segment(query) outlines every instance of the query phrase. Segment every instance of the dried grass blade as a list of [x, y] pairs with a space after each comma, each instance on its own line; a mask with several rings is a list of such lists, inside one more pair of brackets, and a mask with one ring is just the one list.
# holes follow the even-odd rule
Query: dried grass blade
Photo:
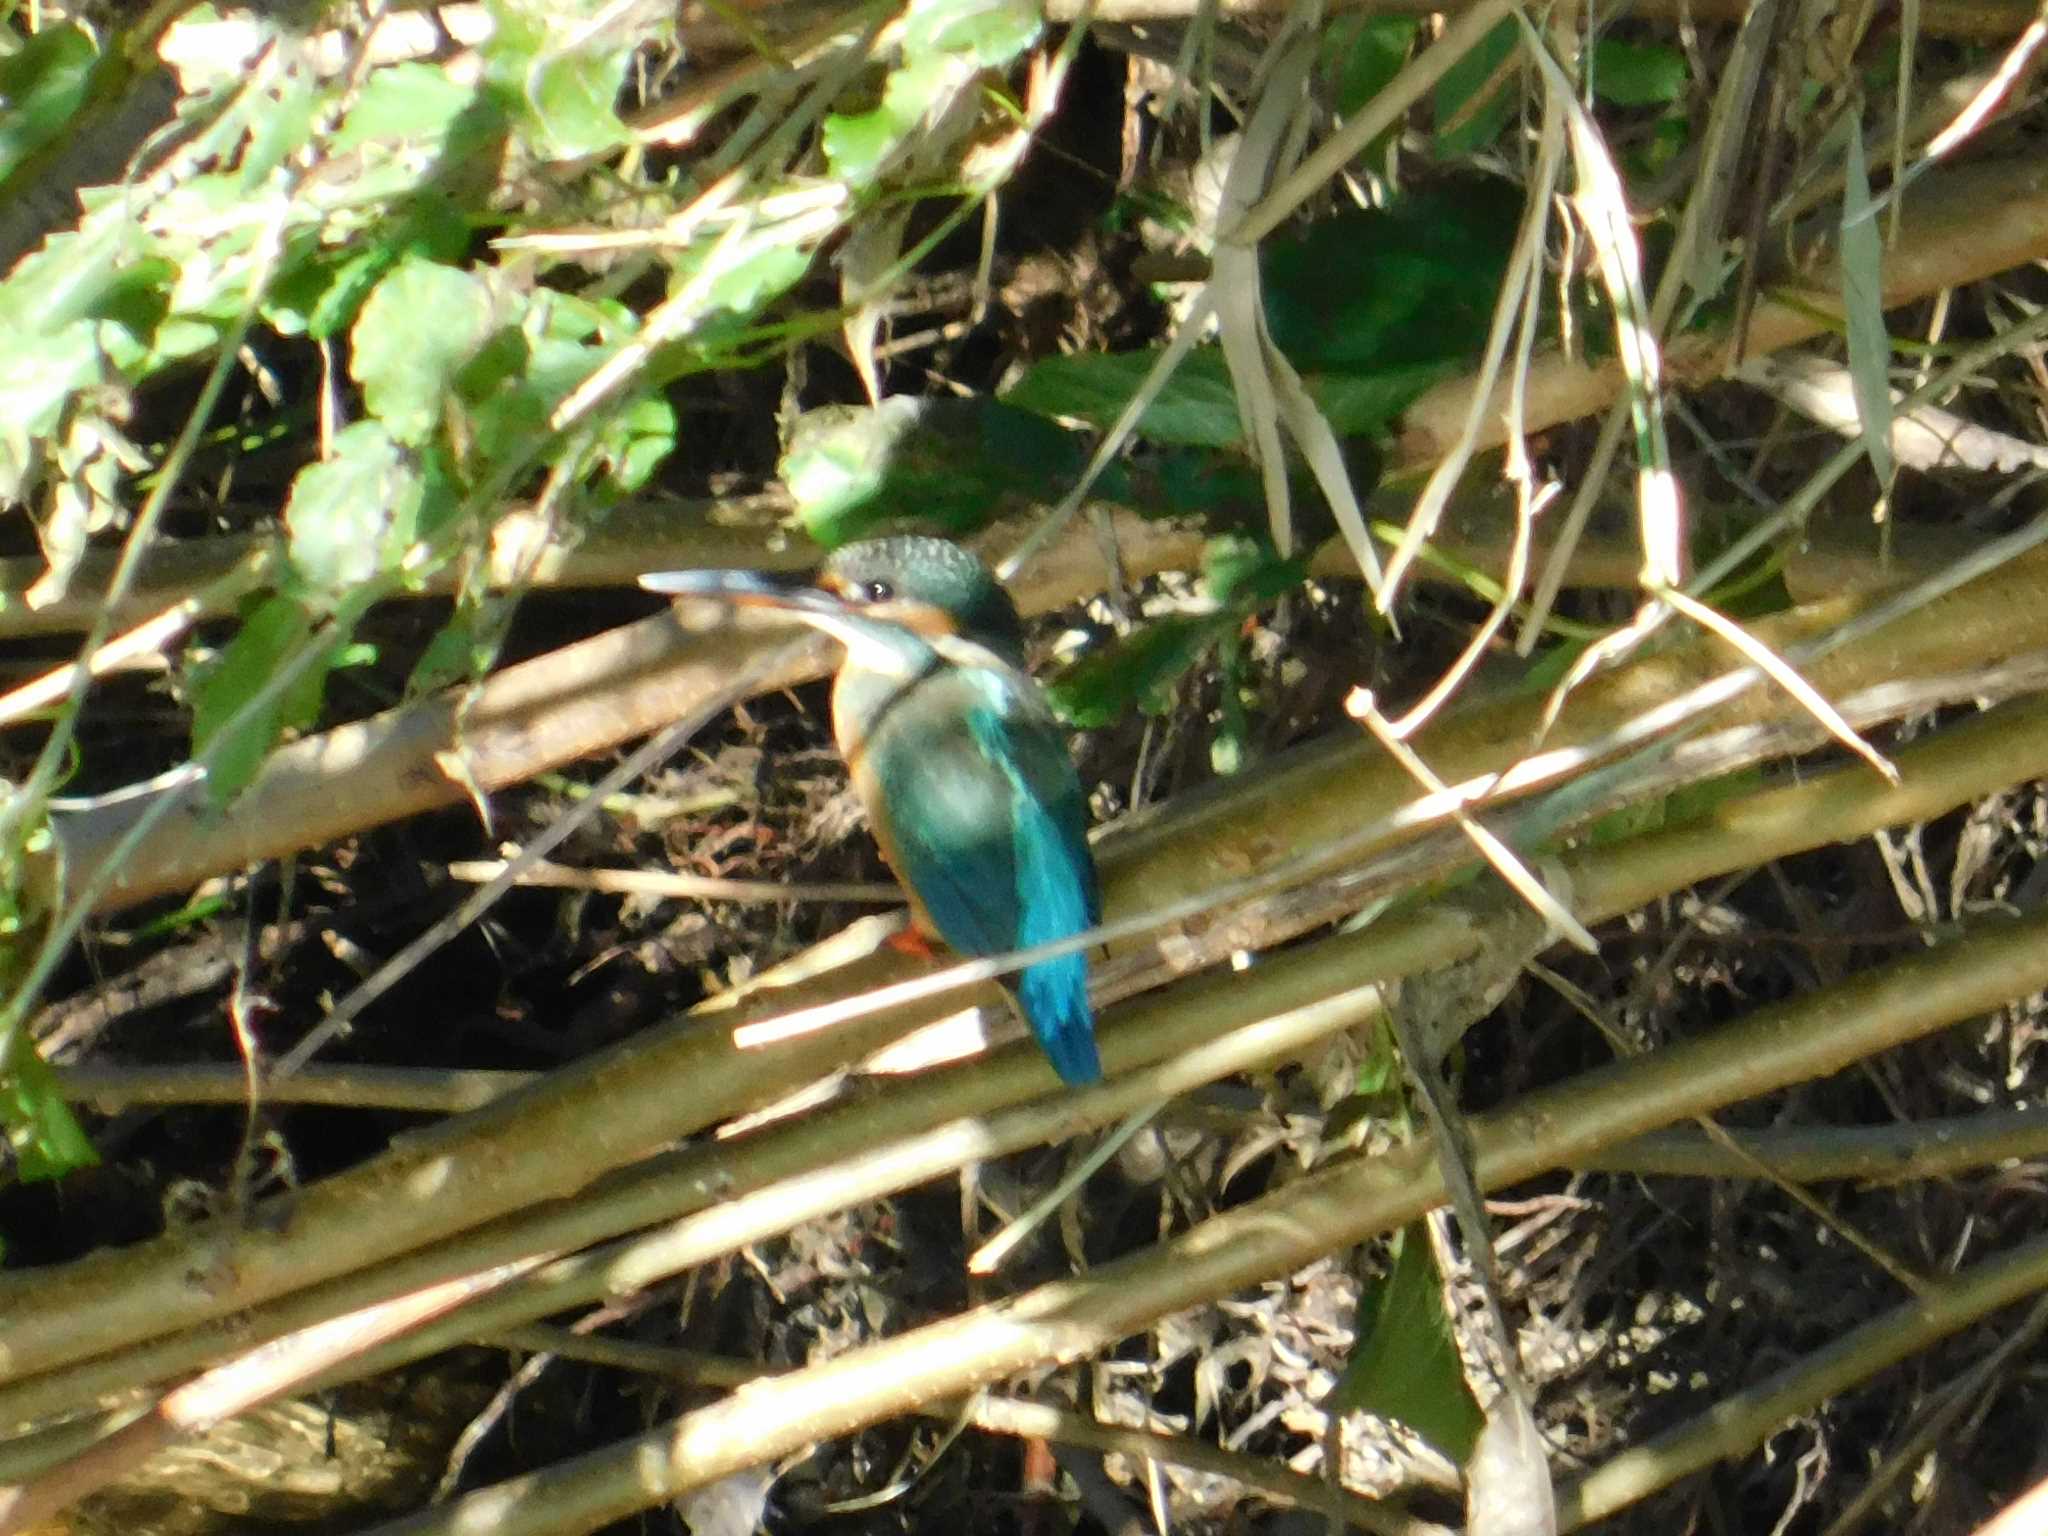
[[1856, 732], [1832, 705], [1788, 663], [1747, 631], [1708, 605], [1677, 590], [1668, 589], [1658, 594], [1662, 601], [1727, 642], [1795, 699], [1834, 738], [1866, 761], [1892, 784], [1900, 782], [1896, 767]]

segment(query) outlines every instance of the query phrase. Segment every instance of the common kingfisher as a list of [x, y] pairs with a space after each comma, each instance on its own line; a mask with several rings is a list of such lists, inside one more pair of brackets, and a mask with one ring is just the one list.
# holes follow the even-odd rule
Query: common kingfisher
[[[884, 856], [908, 889], [915, 922], [962, 954], [979, 957], [1027, 948], [1082, 932], [1099, 921], [1099, 895], [1080, 781], [1051, 708], [1024, 666], [1022, 622], [1008, 594], [975, 555], [941, 538], [896, 536], [848, 544], [831, 555], [813, 581], [744, 571], [680, 571], [643, 575], [640, 585], [654, 591], [779, 610], [830, 635], [846, 648], [831, 697], [835, 738]], [[1027, 965], [1014, 985], [1023, 1014], [1061, 1079], [1073, 1085], [1102, 1077], [1081, 952]]]

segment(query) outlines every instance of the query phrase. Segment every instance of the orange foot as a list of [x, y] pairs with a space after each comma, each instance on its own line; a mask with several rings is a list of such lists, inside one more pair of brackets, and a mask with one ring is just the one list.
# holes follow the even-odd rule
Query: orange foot
[[914, 959], [929, 961], [937, 960], [937, 952], [932, 939], [914, 926], [908, 926], [891, 935], [885, 942], [888, 947]]

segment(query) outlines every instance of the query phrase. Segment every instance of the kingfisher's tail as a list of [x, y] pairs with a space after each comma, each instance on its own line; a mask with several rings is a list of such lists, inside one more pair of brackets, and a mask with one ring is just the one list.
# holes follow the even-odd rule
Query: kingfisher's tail
[[1020, 1003], [1036, 1038], [1062, 1080], [1069, 1085], [1087, 1085], [1101, 1080], [1102, 1069], [1094, 1037], [1094, 1021], [1087, 994], [1085, 956], [1077, 953], [1034, 964], [1019, 973], [1016, 985]]

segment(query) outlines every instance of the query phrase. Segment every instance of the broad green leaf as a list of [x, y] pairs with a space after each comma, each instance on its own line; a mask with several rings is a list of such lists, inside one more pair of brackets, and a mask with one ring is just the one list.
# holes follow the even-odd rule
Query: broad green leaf
[[1522, 192], [1507, 181], [1485, 176], [1459, 176], [1402, 197], [1385, 209], [1350, 211], [1316, 223], [1297, 238], [1270, 240], [1261, 254], [1267, 323], [1277, 344], [1303, 373], [1325, 370], [1377, 375], [1411, 364], [1475, 358], [1483, 344], [1521, 216]]
[[820, 131], [820, 141], [829, 171], [835, 179], [856, 186], [867, 186], [900, 138], [903, 126], [884, 105], [866, 111], [829, 114]]
[[1461, 372], [1457, 360], [1447, 360], [1392, 366], [1372, 372], [1326, 371], [1308, 376], [1304, 382], [1335, 433], [1341, 436], [1379, 436], [1390, 429], [1404, 410], [1439, 380]]
[[1336, 1412], [1362, 1411], [1403, 1422], [1455, 1463], [1464, 1463], [1484, 1422], [1466, 1379], [1443, 1301], [1443, 1287], [1425, 1230], [1418, 1222], [1397, 1235], [1393, 1271], [1361, 1299], [1357, 1343], [1330, 1400]]
[[[0, 501], [21, 500], [28, 474], [80, 392], [105, 390], [142, 375], [165, 353], [165, 306], [178, 269], [158, 257], [128, 257], [134, 239], [127, 232], [102, 228], [89, 235], [59, 235], [20, 263], [0, 286]], [[214, 332], [197, 326], [209, 345]], [[104, 401], [91, 409], [97, 415], [108, 409]]]
[[98, 1164], [97, 1152], [63, 1098], [54, 1070], [25, 1043], [12, 1070], [0, 1071], [0, 1121], [20, 1179], [31, 1182], [55, 1179], [73, 1170]]
[[[1416, 17], [1372, 16], [1349, 13], [1334, 18], [1329, 25], [1324, 55], [1326, 71], [1333, 77], [1337, 110], [1348, 118], [1366, 105], [1405, 67], [1420, 25]], [[1372, 151], [1369, 147], [1363, 158], [1371, 161]]]
[[1035, 42], [1042, 28], [1041, 7], [1032, 0], [913, 0], [904, 18], [904, 51], [907, 58], [934, 52], [966, 57], [981, 68], [1002, 67]]
[[[1031, 366], [1001, 397], [1007, 404], [1049, 416], [1075, 417], [1104, 430], [1112, 425], [1149, 374], [1162, 349], [1150, 348], [1121, 353], [1080, 353], [1047, 358]], [[1184, 361], [1139, 421], [1139, 433], [1152, 442], [1215, 447], [1233, 445], [1240, 437], [1239, 415], [1227, 368], [1219, 348], [1199, 348]]]
[[1594, 44], [1589, 79], [1595, 96], [1621, 107], [1667, 106], [1682, 100], [1691, 75], [1683, 51], [1666, 45], [1637, 43], [1604, 37]]
[[1852, 120], [1848, 126], [1839, 252], [1851, 384], [1861, 422], [1863, 445], [1881, 485], [1889, 490], [1896, 471], [1891, 446], [1893, 410], [1889, 376], [1891, 345], [1884, 321], [1882, 265], [1883, 255], [1878, 211], [1872, 200], [1859, 123]]
[[1150, 622], [1115, 643], [1087, 655], [1063, 671], [1047, 688], [1057, 713], [1078, 728], [1102, 728], [1126, 716], [1133, 707], [1155, 714], [1171, 708], [1175, 686], [1216, 648], [1221, 679], [1221, 721], [1211, 743], [1212, 760], [1220, 773], [1234, 772], [1243, 760], [1249, 723], [1238, 696], [1243, 670], [1239, 634], [1247, 617], [1284, 592], [1298, 588], [1307, 573], [1303, 561], [1279, 558], [1266, 541], [1235, 532], [1212, 537], [1203, 550], [1204, 588], [1217, 606], [1210, 612], [1170, 615]]
[[1238, 533], [1216, 535], [1207, 541], [1203, 554], [1204, 588], [1217, 603], [1233, 607], [1241, 614], [1261, 606], [1302, 584], [1308, 571], [1304, 560], [1280, 557], [1267, 541]]
[[529, 84], [528, 101], [537, 124], [544, 130], [543, 142], [555, 158], [568, 159], [601, 153], [628, 141], [630, 134], [614, 109], [630, 50], [613, 49], [598, 51], [573, 51], [539, 61]]
[[904, 19], [901, 61], [887, 76], [879, 102], [865, 110], [829, 114], [821, 128], [821, 143], [832, 177], [854, 187], [867, 187], [877, 179], [890, 160], [971, 79], [974, 69], [1003, 66], [1035, 41], [1043, 22], [1034, 0], [914, 0]]
[[972, 413], [979, 461], [1007, 486], [1027, 495], [1043, 497], [1055, 487], [1063, 487], [1082, 471], [1087, 455], [1079, 438], [1039, 416], [994, 399], [975, 402]]
[[535, 297], [535, 304], [542, 312], [542, 330], [547, 336], [607, 346], [614, 345], [639, 332], [640, 315], [619, 300], [590, 298], [574, 294], [549, 291]]
[[1214, 517], [1235, 514], [1239, 522], [1266, 521], [1263, 484], [1257, 469], [1237, 455], [1198, 448], [1166, 448], [1154, 450], [1131, 464], [1129, 473], [1133, 488], [1127, 499], [1141, 511], [1166, 516]]
[[277, 698], [237, 723], [236, 717], [312, 636], [313, 616], [292, 598], [277, 594], [264, 600], [247, 617], [237, 634], [220, 653], [194, 669], [190, 684], [194, 755], [211, 751], [207, 788], [215, 809], [224, 809], [250, 781], [287, 728], [303, 728], [316, 717], [324, 690], [326, 659], [309, 664]]
[[407, 681], [406, 696], [415, 699], [453, 685], [483, 678], [495, 661], [503, 629], [487, 640], [479, 631], [478, 614], [474, 606], [460, 605], [429, 642]]
[[472, 234], [466, 216], [440, 191], [430, 188], [406, 197], [402, 213], [357, 234], [344, 249], [327, 249], [316, 244], [314, 232], [304, 232], [265, 298], [264, 317], [286, 335], [304, 332], [312, 340], [326, 340], [347, 330], [356, 320], [366, 299], [392, 268], [408, 256], [449, 264], [461, 262]]
[[867, 505], [882, 493], [890, 468], [915, 432], [926, 408], [915, 396], [896, 396], [873, 408], [828, 406], [805, 412], [791, 425], [786, 446], [778, 464], [778, 474], [795, 503], [799, 516], [818, 543], [828, 542], [818, 533], [848, 511]]
[[254, 192], [286, 158], [303, 148], [312, 136], [316, 114], [324, 105], [312, 79], [302, 70], [287, 70], [277, 92], [263, 96], [250, 124], [250, 140], [236, 171], [244, 190]]
[[[1080, 353], [1046, 359], [1032, 366], [1002, 397], [1005, 403], [1047, 416], [1078, 418], [1102, 430], [1114, 424], [1157, 360], [1158, 348], [1117, 354]], [[1140, 419], [1137, 434], [1151, 443], [1188, 447], [1226, 448], [1240, 442], [1241, 427], [1232, 383], [1220, 348], [1206, 347], [1189, 354]], [[1400, 365], [1379, 371], [1351, 373], [1327, 370], [1304, 378], [1310, 394], [1338, 435], [1374, 434], [1385, 430], [1411, 402], [1439, 378], [1457, 370], [1455, 361]]]
[[378, 421], [351, 424], [335, 437], [330, 458], [303, 468], [296, 478], [285, 508], [288, 554], [293, 570], [313, 591], [331, 601], [380, 575], [395, 571], [417, 534], [424, 485], [418, 469]]
[[488, 0], [495, 30], [485, 50], [489, 78], [496, 97], [518, 116], [528, 140], [544, 159], [572, 159], [604, 152], [626, 142], [630, 135], [614, 109], [630, 58], [641, 44], [657, 35], [651, 23], [641, 32], [628, 23], [629, 13], [594, 0]]
[[[12, 1061], [0, 1065], [0, 1129], [19, 1176], [27, 1180], [49, 1179], [97, 1161], [96, 1153], [62, 1098], [50, 1068], [36, 1052], [25, 1028], [14, 1034]], [[60, 849], [43, 812], [27, 825], [16, 826], [0, 853], [0, 997], [13, 997], [47, 934], [49, 922], [62, 897], [63, 874]], [[0, 804], [12, 793], [0, 783]]]
[[873, 109], [845, 117], [835, 114], [827, 118], [820, 137], [834, 177], [857, 188], [874, 182], [896, 151], [925, 125], [928, 116], [948, 100], [963, 80], [963, 68], [949, 55], [935, 52], [908, 58], [887, 77], [881, 102]]
[[384, 536], [386, 543], [384, 570], [398, 571], [408, 578], [423, 576], [426, 570], [413, 564], [422, 542], [436, 540], [462, 512], [464, 487], [447, 454], [437, 444], [419, 453], [413, 462], [417, 474], [418, 492], [408, 516], [402, 507], [395, 510]]
[[461, 83], [445, 68], [408, 61], [373, 70], [332, 139], [331, 146], [336, 153], [352, 151], [371, 141], [433, 140], [447, 136], [458, 117], [478, 99], [475, 82]]
[[6, 181], [27, 157], [58, 136], [83, 100], [99, 50], [89, 34], [75, 23], [45, 25], [10, 55], [0, 58], [0, 182]]
[[710, 286], [707, 298], [707, 309], [721, 309], [749, 318], [799, 281], [809, 269], [813, 252], [806, 246], [780, 242], [766, 242], [735, 265], [720, 273]]
[[628, 494], [642, 489], [674, 450], [677, 423], [673, 406], [665, 396], [653, 392], [637, 396], [612, 413], [599, 439], [611, 466], [608, 490], [614, 494]]
[[1124, 718], [1134, 706], [1155, 714], [1171, 706], [1173, 686], [1202, 660], [1212, 646], [1235, 630], [1243, 620], [1236, 610], [1203, 614], [1172, 614], [1149, 622], [1117, 642], [1081, 659], [1051, 680], [1046, 691], [1058, 716], [1080, 730], [1102, 728]]
[[516, 386], [530, 366], [533, 348], [523, 324], [509, 324], [501, 327], [478, 347], [451, 379], [451, 388], [461, 400], [474, 404], [486, 402], [505, 389]]
[[[515, 458], [548, 436], [548, 423], [555, 403], [566, 390], [551, 392], [530, 377], [511, 381], [479, 402], [470, 414], [469, 427], [473, 463], [487, 464], [503, 463]], [[588, 349], [574, 348], [579, 353]]]
[[496, 313], [491, 294], [480, 279], [464, 271], [409, 255], [387, 274], [365, 302], [351, 333], [350, 372], [363, 389], [366, 406], [396, 441], [417, 447], [426, 444], [438, 429], [454, 378], [490, 336]]
[[484, 462], [502, 462], [524, 454], [548, 435], [550, 418], [556, 406], [600, 365], [611, 349], [563, 337], [560, 330], [582, 333], [581, 317], [550, 304], [529, 312], [517, 345], [501, 331], [459, 376], [463, 399], [470, 401], [469, 426], [473, 453]]
[[74, 393], [98, 383], [104, 356], [95, 343], [94, 327], [82, 321], [54, 334], [0, 330], [0, 499], [19, 500], [31, 464], [40, 457], [40, 448], [55, 431]]
[[1437, 151], [1443, 159], [1461, 156], [1491, 144], [1505, 126], [1515, 106], [1515, 75], [1509, 64], [1517, 49], [1518, 31], [1512, 20], [1499, 24], [1445, 72], [1434, 92]]
[[825, 407], [805, 413], [794, 424], [778, 468], [807, 534], [829, 548], [876, 531], [882, 524], [911, 521], [928, 530], [961, 533], [983, 527], [1017, 498], [1043, 501], [1078, 468], [1081, 452], [1069, 434], [1037, 417], [994, 401], [934, 401], [903, 396], [886, 400], [878, 407]]
[[[88, 232], [58, 234], [21, 262], [0, 283], [0, 337], [12, 333], [52, 335], [76, 321], [98, 317], [114, 295], [129, 281], [124, 272], [132, 263], [133, 236], [101, 225]], [[154, 274], [163, 270], [154, 264], [147, 269]]]

